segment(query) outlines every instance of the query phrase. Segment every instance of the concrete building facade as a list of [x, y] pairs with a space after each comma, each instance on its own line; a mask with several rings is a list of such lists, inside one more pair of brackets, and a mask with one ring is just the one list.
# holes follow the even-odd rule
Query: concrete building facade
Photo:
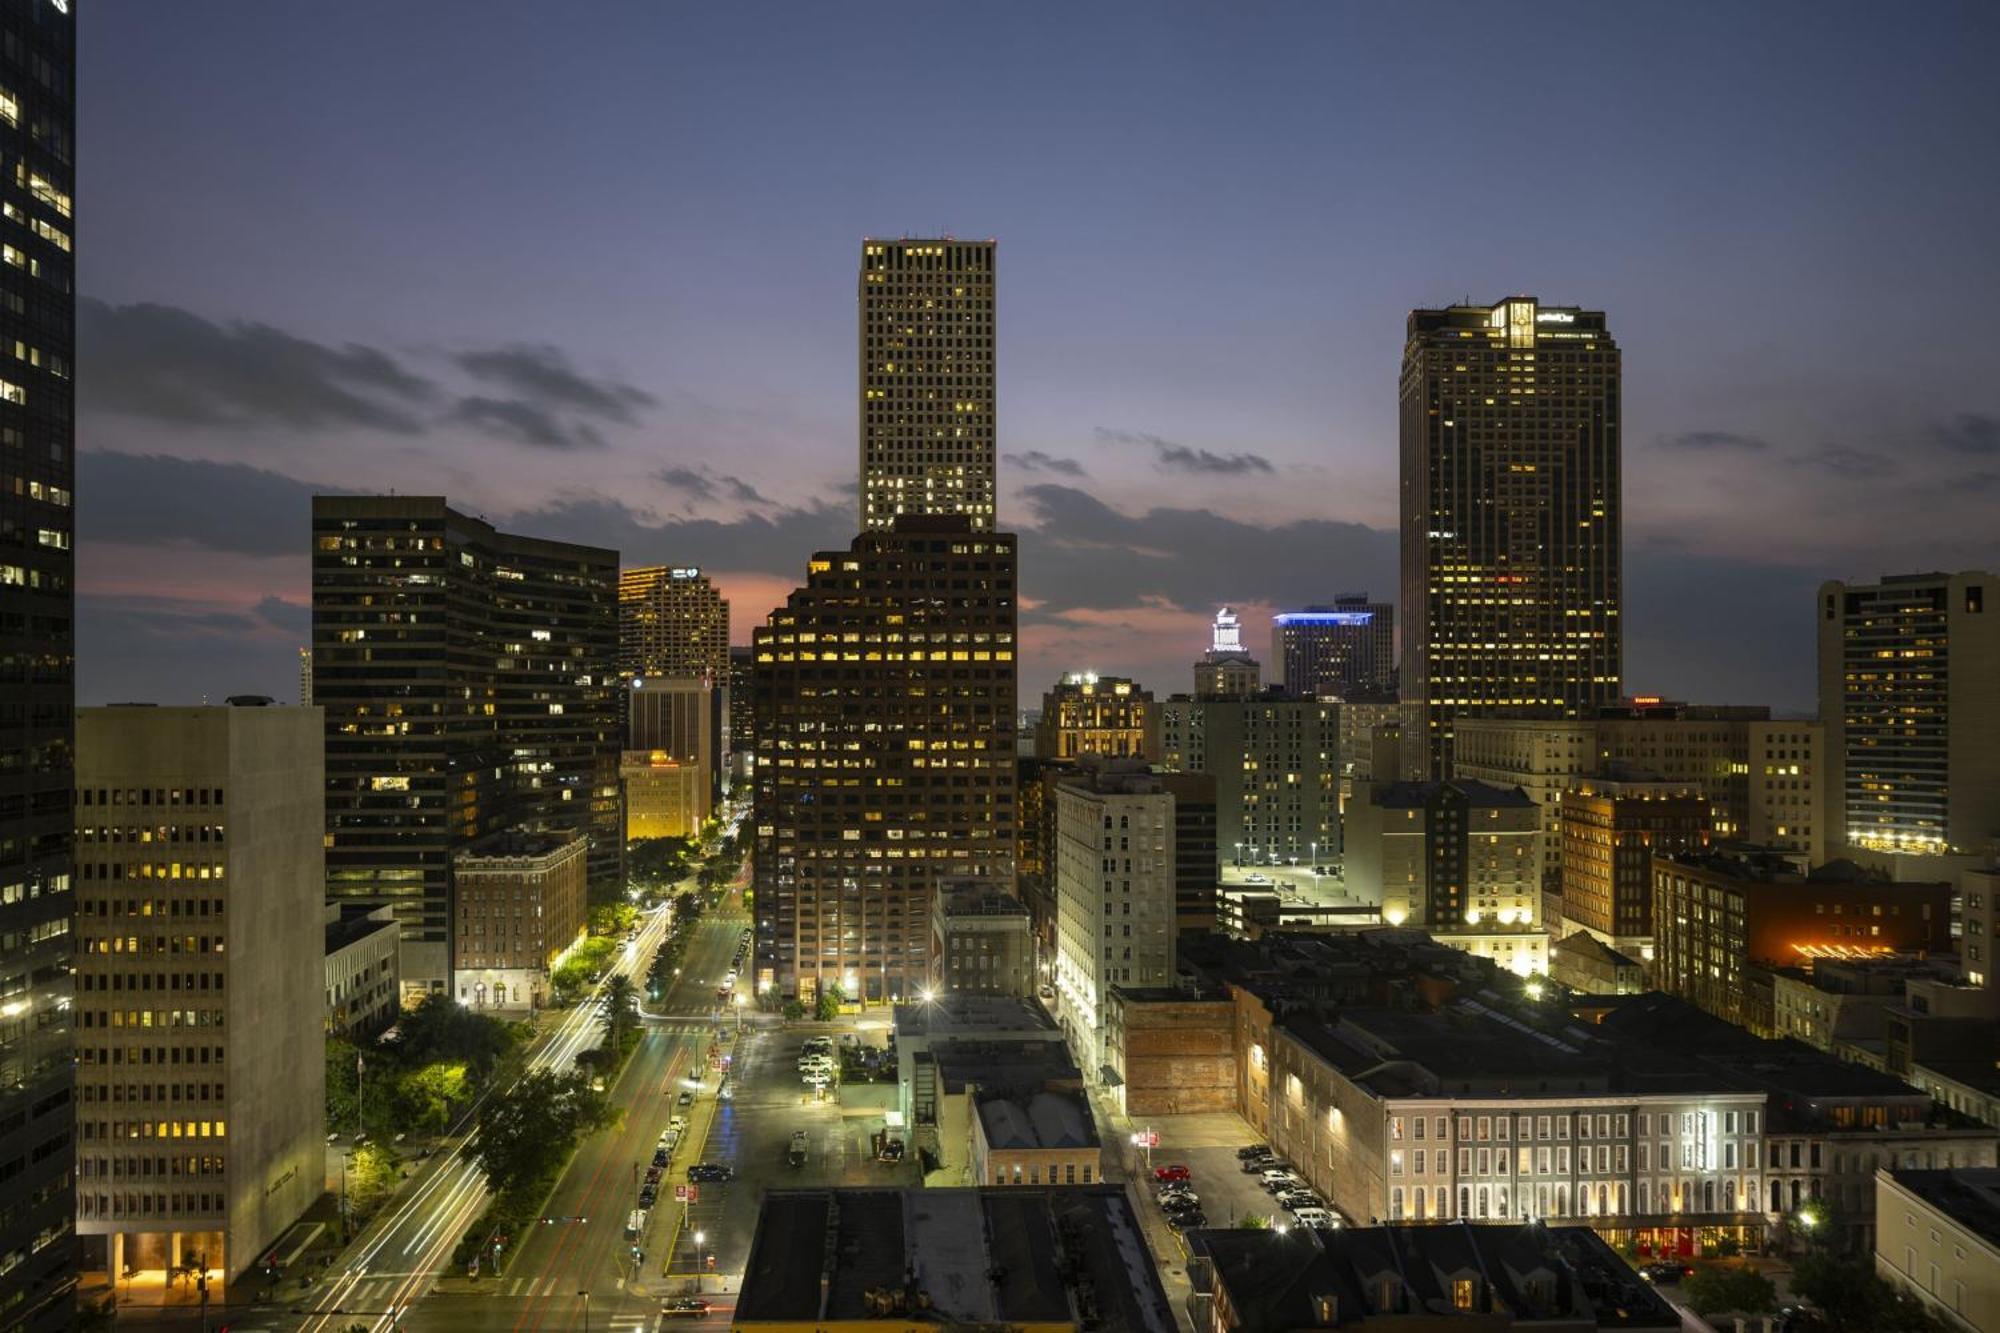
[[628, 682], [626, 747], [621, 756], [620, 773], [625, 789], [625, 836], [629, 839], [695, 836], [714, 813], [723, 793], [725, 691], [705, 676], [643, 676]]
[[401, 1009], [400, 962], [400, 934], [391, 909], [327, 904], [324, 930], [326, 1013], [326, 1032], [352, 1039], [372, 1038], [390, 1026]]
[[1168, 770], [1207, 774], [1215, 780], [1217, 857], [1234, 864], [1313, 864], [1333, 861], [1340, 851], [1340, 703], [1296, 698], [1269, 691], [1242, 696], [1209, 698], [1174, 696], [1161, 704], [1163, 765]]
[[1095, 1081], [1099, 1081], [1110, 990], [1114, 986], [1162, 986], [1174, 976], [1176, 909], [1173, 798], [1156, 776], [1142, 771], [1098, 770], [1064, 780], [1056, 786], [1057, 817], [1056, 890], [1058, 949], [1054, 984], [1062, 999], [1061, 1020], [1080, 1067]]
[[1583, 930], [1623, 954], [1648, 962], [1652, 957], [1653, 857], [1701, 849], [1708, 840], [1709, 815], [1707, 799], [1693, 786], [1622, 774], [1614, 777], [1585, 777], [1561, 796], [1563, 859], [1561, 872], [1562, 936]]
[[77, 718], [79, 880], [76, 985], [78, 1048], [77, 1224], [87, 1268], [115, 1282], [130, 1268], [162, 1284], [170, 1267], [198, 1263], [211, 1282], [235, 1282], [320, 1195], [324, 1178], [324, 1001], [321, 968], [324, 893], [322, 721], [318, 708], [246, 706], [80, 709]]
[[1876, 1274], [1917, 1299], [1948, 1327], [1978, 1333], [2000, 1332], [2000, 1284], [1993, 1279], [2000, 1270], [2000, 1169], [1878, 1170], [1874, 1177], [1876, 1214], [1880, 1220], [1873, 1255]]
[[1521, 975], [1546, 971], [1548, 938], [1540, 923], [1542, 830], [1540, 813], [1525, 793], [1468, 780], [1444, 782], [1359, 783], [1348, 816], [1345, 876], [1349, 896], [1379, 903], [1384, 923], [1420, 927], [1443, 943], [1488, 958]]
[[1035, 943], [1027, 908], [1019, 899], [996, 885], [975, 879], [940, 882], [933, 922], [934, 954], [938, 968], [932, 990], [938, 993], [995, 995], [1023, 999], [1034, 996], [1036, 989]]

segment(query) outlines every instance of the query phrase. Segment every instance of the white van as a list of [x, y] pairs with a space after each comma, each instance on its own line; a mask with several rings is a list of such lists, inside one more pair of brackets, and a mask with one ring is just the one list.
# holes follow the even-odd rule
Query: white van
[[647, 1210], [640, 1208], [631, 1211], [627, 1219], [625, 1235], [628, 1240], [636, 1240], [643, 1232], [648, 1216]]

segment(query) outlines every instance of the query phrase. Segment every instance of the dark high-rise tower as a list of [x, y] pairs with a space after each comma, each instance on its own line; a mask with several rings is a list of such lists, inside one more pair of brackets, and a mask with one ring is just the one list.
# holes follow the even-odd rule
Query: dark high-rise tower
[[1366, 594], [1339, 596], [1333, 605], [1318, 605], [1273, 616], [1273, 660], [1280, 682], [1290, 694], [1378, 699], [1395, 691], [1394, 650], [1394, 609], [1390, 604], [1370, 602]]
[[964, 514], [976, 531], [995, 526], [995, 243], [946, 240], [865, 240], [859, 286], [860, 475], [862, 527], [887, 529], [898, 514]]
[[402, 928], [405, 988], [443, 989], [453, 968], [450, 857], [466, 844], [498, 830], [528, 826], [588, 832], [591, 881], [600, 888], [621, 884], [623, 847], [617, 769], [621, 743], [616, 675], [618, 555], [615, 551], [506, 534], [449, 508], [441, 497], [319, 496], [313, 506], [313, 670], [315, 702], [325, 709], [328, 896], [393, 905]]
[[754, 806], [758, 984], [808, 996], [827, 983], [865, 1000], [912, 996], [930, 977], [932, 895], [939, 876], [987, 876], [1009, 885], [1015, 841], [1015, 537], [973, 529], [968, 515], [903, 517], [889, 530], [864, 530], [848, 550], [817, 553], [808, 564], [808, 580], [754, 632], [757, 747]]
[[0, 1005], [0, 1178], [6, 1181], [0, 1213], [0, 1325], [13, 1330], [71, 1327], [76, 1263], [72, 1185], [73, 1067], [69, 974], [73, 942], [73, 482], [73, 215], [74, 25], [68, 6], [41, 0], [0, 0], [0, 138], [9, 226], [0, 273], [0, 344], [9, 352], [0, 368], [0, 931], [5, 937], [4, 1005]]
[[1622, 680], [1620, 466], [1620, 357], [1601, 312], [1539, 305], [1532, 297], [1515, 297], [1489, 307], [1461, 306], [1410, 313], [1401, 377], [1402, 697], [1406, 706], [1405, 742], [1413, 769], [1433, 777], [1451, 772], [1453, 723], [1458, 716], [1583, 717], [1619, 698]]

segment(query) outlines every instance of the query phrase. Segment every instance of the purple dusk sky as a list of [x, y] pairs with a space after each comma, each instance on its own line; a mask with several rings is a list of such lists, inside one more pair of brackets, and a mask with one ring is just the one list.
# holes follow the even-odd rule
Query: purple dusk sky
[[316, 488], [437, 493], [519, 531], [619, 546], [630, 563], [701, 563], [733, 597], [738, 641], [855, 522], [855, 271], [864, 234], [998, 237], [1002, 523], [1023, 533], [1024, 702], [1071, 666], [1133, 674], [1162, 693], [1183, 688], [1217, 602], [1266, 611], [1360, 590], [1395, 596], [1396, 377], [1408, 309], [1523, 293], [1604, 310], [1625, 354], [1627, 674], [1634, 691], [1811, 709], [1811, 588], [1821, 580], [2000, 560], [2000, 385], [1986, 328], [2000, 283], [1991, 5], [1758, 4], [869, 6], [133, 0], [80, 5], [80, 702], [291, 692], [307, 617], [307, 498]]

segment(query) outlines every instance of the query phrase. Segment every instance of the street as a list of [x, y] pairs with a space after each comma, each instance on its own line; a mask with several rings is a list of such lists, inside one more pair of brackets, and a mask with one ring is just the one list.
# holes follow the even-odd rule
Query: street
[[[714, 987], [726, 971], [746, 917], [726, 906], [707, 914], [695, 928], [680, 978], [644, 1031], [637, 1049], [609, 1095], [625, 1113], [620, 1126], [585, 1138], [544, 1209], [544, 1216], [561, 1219], [507, 1240], [515, 1248], [498, 1280], [448, 1271], [453, 1250], [487, 1205], [485, 1181], [459, 1145], [439, 1155], [390, 1208], [364, 1231], [335, 1264], [336, 1280], [313, 1294], [301, 1329], [316, 1333], [345, 1333], [351, 1329], [579, 1329], [585, 1326], [607, 1329], [651, 1328], [659, 1305], [655, 1283], [635, 1289], [625, 1222], [636, 1201], [635, 1164], [642, 1172], [673, 1106], [680, 1080], [693, 1072], [713, 1035]], [[600, 1040], [600, 1018], [588, 1000], [565, 1013], [531, 1058], [530, 1067], [564, 1069]], [[610, 971], [639, 981], [666, 931], [665, 911], [647, 916], [634, 946], [622, 952]], [[651, 1264], [663, 1239], [657, 1224], [641, 1240]], [[675, 1160], [675, 1171], [683, 1171], [685, 1152]]]

